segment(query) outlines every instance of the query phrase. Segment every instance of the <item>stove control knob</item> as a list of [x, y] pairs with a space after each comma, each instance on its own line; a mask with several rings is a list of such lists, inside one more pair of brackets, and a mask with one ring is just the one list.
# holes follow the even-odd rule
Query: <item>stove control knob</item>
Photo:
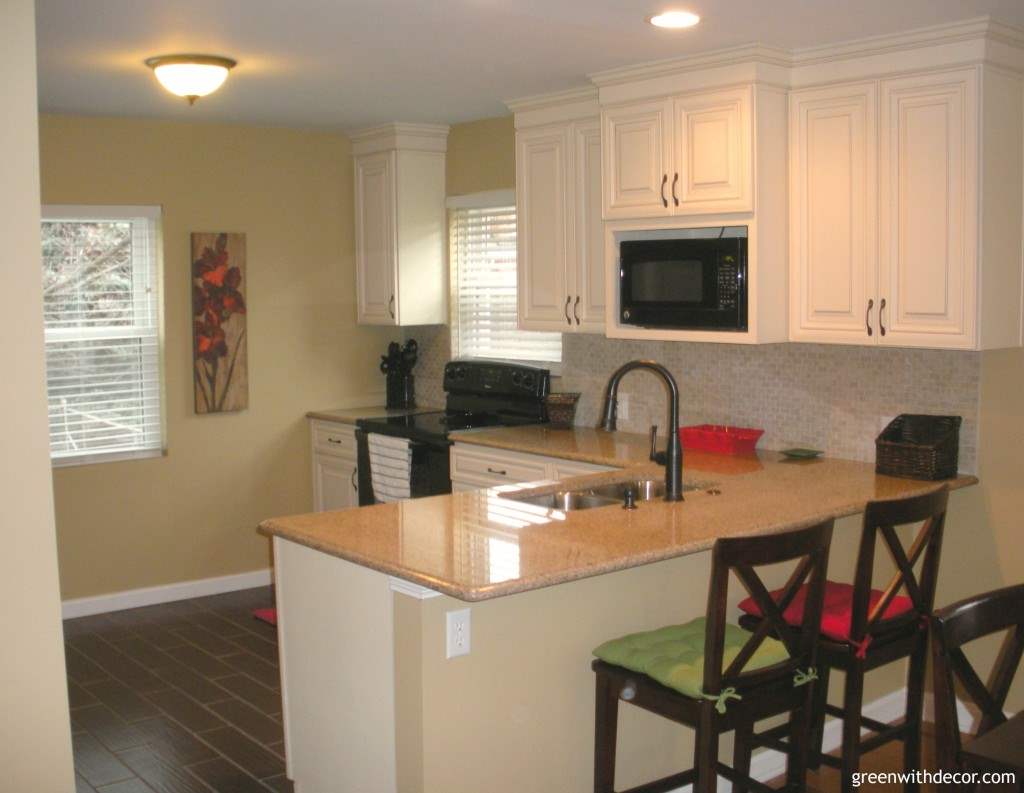
[[466, 369], [462, 366], [456, 366], [453, 373], [455, 378], [460, 380], [464, 378], [466, 374]]
[[522, 373], [518, 371], [513, 371], [511, 375], [511, 380], [514, 385], [519, 385], [522, 379]]
[[522, 378], [522, 385], [526, 388], [532, 388], [534, 384], [535, 379], [533, 374], [526, 373]]

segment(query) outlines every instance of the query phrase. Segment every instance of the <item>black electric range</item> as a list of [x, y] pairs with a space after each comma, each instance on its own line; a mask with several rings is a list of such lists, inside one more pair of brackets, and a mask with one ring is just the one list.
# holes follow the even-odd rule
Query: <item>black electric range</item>
[[410, 476], [410, 490], [413, 497], [451, 493], [449, 458], [450, 432], [478, 428], [542, 423], [547, 420], [544, 401], [550, 390], [549, 370], [530, 366], [481, 361], [452, 361], [445, 365], [443, 386], [446, 394], [445, 410], [398, 416], [361, 419], [356, 422], [357, 430], [360, 505], [376, 503], [372, 491], [367, 435], [373, 433], [409, 439], [412, 452], [412, 470]]

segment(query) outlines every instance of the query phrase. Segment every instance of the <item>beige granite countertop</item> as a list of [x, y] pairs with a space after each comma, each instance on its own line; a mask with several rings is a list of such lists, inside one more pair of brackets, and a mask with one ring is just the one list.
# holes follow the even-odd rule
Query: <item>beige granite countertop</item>
[[[467, 601], [477, 601], [526, 591], [707, 550], [718, 537], [778, 532], [862, 512], [867, 501], [919, 494], [939, 486], [935, 483], [875, 475], [873, 464], [828, 458], [792, 461], [770, 451], [741, 458], [687, 451], [684, 460], [684, 480], [704, 487], [686, 494], [684, 502], [651, 501], [627, 512], [617, 505], [569, 512], [548, 509], [502, 497], [510, 493], [541, 492], [584, 484], [622, 480], [640, 473], [660, 476], [663, 469], [647, 461], [646, 437], [584, 429], [560, 430], [539, 427], [461, 434], [456, 440], [623, 467], [627, 470], [576, 477], [559, 483], [529, 483], [337, 511], [268, 519], [258, 526], [262, 534], [280, 537]], [[975, 477], [962, 475], [948, 484], [954, 489], [978, 483]]]
[[407, 409], [388, 409], [383, 406], [369, 406], [363, 407], [307, 411], [306, 418], [350, 424], [354, 424], [359, 419], [368, 418], [402, 416], [434, 411], [439, 409], [427, 406]]

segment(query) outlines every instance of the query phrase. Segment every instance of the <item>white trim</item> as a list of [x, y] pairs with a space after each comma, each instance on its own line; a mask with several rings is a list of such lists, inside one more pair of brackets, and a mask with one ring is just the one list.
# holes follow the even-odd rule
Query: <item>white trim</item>
[[440, 596], [441, 593], [430, 589], [396, 577], [388, 576], [390, 590], [419, 600], [425, 600]]
[[62, 204], [43, 204], [41, 208], [42, 220], [80, 220], [145, 218], [152, 220], [161, 220], [162, 207], [158, 205], [102, 205], [88, 204], [84, 205]]
[[544, 94], [531, 95], [513, 99], [503, 100], [506, 107], [514, 113], [537, 110], [565, 104], [579, 102], [596, 101], [598, 97], [598, 91], [596, 85], [588, 85], [575, 88]]
[[268, 568], [237, 574], [175, 583], [62, 601], [62, 619], [67, 619], [122, 610], [270, 585], [272, 581], [272, 570]]
[[159, 449], [127, 450], [118, 450], [76, 455], [64, 455], [51, 458], [51, 467], [56, 468], [64, 468], [102, 463], [162, 457], [166, 456], [168, 451], [164, 448]]
[[471, 209], [515, 206], [516, 202], [515, 189], [500, 189], [446, 197], [446, 205], [447, 209]]

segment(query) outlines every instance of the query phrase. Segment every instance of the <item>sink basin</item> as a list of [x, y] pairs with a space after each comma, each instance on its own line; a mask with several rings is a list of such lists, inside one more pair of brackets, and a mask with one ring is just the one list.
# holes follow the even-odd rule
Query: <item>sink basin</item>
[[[588, 492], [620, 502], [624, 500], [627, 490], [633, 490], [637, 502], [649, 501], [664, 498], [666, 487], [664, 479], [637, 479], [590, 488]], [[696, 485], [683, 483], [683, 492], [690, 492], [700, 488]]]
[[[644, 502], [664, 498], [666, 487], [663, 479], [635, 479], [610, 484], [536, 495], [519, 495], [515, 493], [503, 494], [505, 498], [546, 508], [567, 511], [586, 509], [622, 504], [627, 490], [633, 490], [636, 502]], [[684, 492], [700, 489], [697, 485], [683, 484]]]
[[575, 491], [560, 491], [540, 495], [520, 496], [512, 494], [503, 496], [513, 500], [555, 510], [569, 511], [594, 508], [613, 505], [619, 503], [613, 498], [596, 494], [589, 489]]

